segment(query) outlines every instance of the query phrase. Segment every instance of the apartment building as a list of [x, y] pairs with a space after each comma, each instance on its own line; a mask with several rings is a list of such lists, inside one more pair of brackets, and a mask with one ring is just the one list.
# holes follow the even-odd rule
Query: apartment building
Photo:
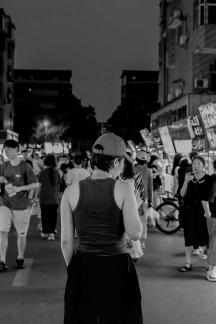
[[206, 108], [205, 111], [216, 109], [216, 10], [216, 0], [162, 0], [160, 3], [160, 31], [159, 54], [159, 96], [160, 110], [151, 115], [151, 127], [152, 131], [156, 130], [158, 127], [167, 126], [184, 121], [187, 117], [194, 118], [200, 116], [199, 111], [201, 106]]
[[8, 130], [13, 131], [14, 103], [13, 77], [14, 74], [14, 61], [15, 39], [15, 27], [10, 16], [6, 14], [4, 10], [0, 7], [0, 130]]

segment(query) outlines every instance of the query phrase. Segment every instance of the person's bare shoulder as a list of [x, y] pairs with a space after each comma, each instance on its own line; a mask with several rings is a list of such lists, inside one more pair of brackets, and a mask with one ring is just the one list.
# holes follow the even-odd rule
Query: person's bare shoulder
[[134, 185], [132, 181], [122, 180], [124, 181], [117, 181], [116, 184], [116, 189], [122, 193], [125, 194], [134, 190]]
[[67, 187], [66, 188], [64, 192], [64, 198], [67, 199], [70, 205], [72, 210], [74, 210], [78, 202], [79, 196], [79, 181], [74, 181], [72, 184]]

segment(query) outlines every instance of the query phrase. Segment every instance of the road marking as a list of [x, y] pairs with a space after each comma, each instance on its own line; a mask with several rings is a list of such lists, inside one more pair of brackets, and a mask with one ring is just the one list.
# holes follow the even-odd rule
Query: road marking
[[34, 261], [33, 257], [32, 259], [25, 259], [25, 268], [23, 269], [18, 270], [13, 281], [12, 286], [15, 287], [19, 287], [24, 286], [26, 285], [28, 281], [31, 268], [32, 265]]

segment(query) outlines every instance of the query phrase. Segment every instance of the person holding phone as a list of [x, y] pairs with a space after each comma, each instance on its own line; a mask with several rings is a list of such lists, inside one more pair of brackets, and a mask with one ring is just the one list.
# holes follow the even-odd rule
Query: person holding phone
[[191, 258], [193, 246], [208, 246], [208, 233], [206, 219], [204, 216], [204, 210], [202, 205], [202, 201], [208, 199], [210, 182], [210, 176], [206, 174], [204, 170], [205, 165], [205, 161], [202, 156], [196, 155], [192, 160], [192, 172], [186, 172], [185, 179], [183, 185], [180, 191], [180, 193], [183, 198], [184, 202], [183, 221], [183, 225], [185, 244], [185, 250], [186, 264], [180, 268], [181, 273], [182, 272], [192, 271], [192, 265]]

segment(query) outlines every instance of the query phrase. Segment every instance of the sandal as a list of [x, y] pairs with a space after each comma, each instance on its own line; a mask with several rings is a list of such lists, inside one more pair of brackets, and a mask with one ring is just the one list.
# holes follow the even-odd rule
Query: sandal
[[188, 272], [192, 270], [192, 264], [186, 263], [185, 266], [184, 266], [180, 268], [180, 272]]
[[0, 261], [0, 272], [4, 272], [8, 270], [8, 267], [6, 263], [2, 261]]

